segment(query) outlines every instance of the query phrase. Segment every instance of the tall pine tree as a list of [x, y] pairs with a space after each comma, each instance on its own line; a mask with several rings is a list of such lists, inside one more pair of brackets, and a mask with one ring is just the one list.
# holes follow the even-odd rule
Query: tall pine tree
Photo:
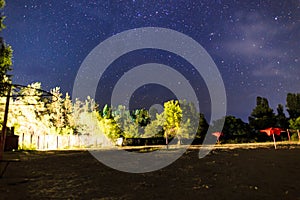
[[266, 98], [258, 97], [257, 98], [256, 102], [256, 106], [253, 110], [250, 117], [249, 118], [249, 122], [250, 126], [256, 130], [259, 130], [275, 126], [276, 124], [275, 115], [273, 111], [269, 106], [268, 100]]

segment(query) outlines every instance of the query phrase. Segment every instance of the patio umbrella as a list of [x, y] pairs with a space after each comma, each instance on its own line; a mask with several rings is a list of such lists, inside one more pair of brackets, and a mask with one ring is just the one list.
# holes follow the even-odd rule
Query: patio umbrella
[[223, 133], [221, 132], [214, 132], [211, 134], [217, 137], [217, 142], [219, 142], [220, 135], [221, 136], [223, 136]]
[[260, 130], [260, 132], [264, 132], [265, 133], [269, 136], [273, 135], [271, 136], [273, 136], [274, 146], [276, 150], [276, 147], [275, 134], [279, 136], [281, 133], [282, 132], [283, 132], [285, 131], [280, 128], [275, 128], [271, 127], [263, 130]]

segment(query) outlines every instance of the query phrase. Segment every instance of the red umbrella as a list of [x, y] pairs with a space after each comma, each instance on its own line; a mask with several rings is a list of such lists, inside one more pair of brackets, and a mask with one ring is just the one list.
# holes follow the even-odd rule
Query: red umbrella
[[260, 130], [260, 132], [264, 132], [265, 133], [269, 136], [273, 135], [271, 136], [273, 136], [274, 146], [276, 150], [276, 147], [275, 134], [279, 136], [281, 133], [282, 132], [283, 132], [285, 131], [280, 128], [275, 128], [271, 127], [263, 130]]
[[221, 132], [215, 132], [211, 134], [217, 137], [217, 142], [219, 142], [220, 135], [221, 136], [223, 136], [223, 133]]

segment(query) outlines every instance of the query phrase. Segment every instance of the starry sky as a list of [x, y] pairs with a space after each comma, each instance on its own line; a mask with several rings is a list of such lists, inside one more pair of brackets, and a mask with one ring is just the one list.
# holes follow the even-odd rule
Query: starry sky
[[[125, 1], [117, 0], [113, 1], [95, 0], [88, 1], [76, 0], [27, 0], [17, 1], [9, 0], [3, 12], [8, 17], [5, 21], [7, 27], [2, 34], [6, 41], [14, 48], [13, 83], [26, 85], [38, 81], [42, 83], [42, 87], [46, 90], [59, 86], [63, 92], [71, 92], [77, 71], [85, 58], [93, 48], [106, 39], [116, 34], [129, 29], [152, 26], [172, 29], [188, 35], [204, 47], [216, 64], [222, 76], [226, 88], [227, 98], [228, 115], [233, 115], [246, 121], [255, 105], [256, 96], [263, 96], [268, 98], [271, 106], [275, 111], [278, 103], [285, 105], [286, 94], [289, 92], [300, 93], [300, 0], [273, 1], [229, 0], [205, 1], [195, 0], [147, 1], [137, 0]], [[192, 67], [183, 59], [169, 52], [150, 49], [146, 49], [128, 53], [115, 61], [99, 82], [103, 82], [97, 93], [99, 97], [100, 104], [108, 101], [110, 97], [110, 90], [120, 76], [133, 67], [144, 63], [155, 62], [171, 66], [187, 77], [199, 97], [203, 100], [201, 105], [206, 113], [209, 106], [209, 95], [201, 76], [194, 76]], [[132, 98], [140, 96], [133, 101], [146, 101], [152, 99], [152, 103], [159, 103], [162, 99], [156, 98], [162, 96], [170, 98], [173, 94], [165, 88], [155, 85], [141, 87]]]

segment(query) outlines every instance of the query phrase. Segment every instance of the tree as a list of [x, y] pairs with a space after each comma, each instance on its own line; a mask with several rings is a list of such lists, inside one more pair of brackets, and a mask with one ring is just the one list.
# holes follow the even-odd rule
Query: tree
[[[290, 128], [293, 129], [293, 133], [295, 129], [296, 131], [297, 129], [298, 140], [300, 140], [300, 130], [299, 132], [300, 128], [300, 117], [299, 117], [295, 119], [291, 119], [289, 120], [290, 124]], [[295, 138], [295, 134], [293, 134], [291, 138], [293, 138], [291, 139]]]
[[300, 117], [296, 118], [298, 119], [290, 119], [289, 123], [290, 121], [290, 128], [294, 130], [300, 130]]
[[74, 129], [75, 127], [75, 120], [72, 114], [73, 112], [73, 106], [72, 102], [68, 93], [66, 93], [65, 99], [63, 101], [63, 117], [65, 122], [65, 126], [69, 127]]
[[180, 101], [179, 100], [181, 111], [182, 109], [182, 117], [181, 122], [180, 133], [181, 137], [188, 138], [194, 138], [196, 134], [199, 127], [199, 114], [196, 109], [195, 105], [191, 102], [187, 102], [186, 100]]
[[[11, 46], [7, 45], [2, 37], [0, 37], [0, 96], [3, 96], [7, 88], [5, 84], [10, 83], [11, 83], [11, 79], [7, 74], [8, 71], [12, 70], [11, 65], [12, 67], [12, 54], [13, 52]], [[1, 15], [0, 18], [0, 33], [5, 27], [5, 25], [3, 23], [5, 16]], [[0, 9], [3, 9], [5, 5], [5, 1], [4, 0], [0, 0]]]
[[145, 128], [143, 137], [162, 137], [164, 136], [164, 132], [163, 127], [165, 122], [164, 113], [158, 114], [157, 112], [155, 118], [155, 119], [150, 122]]
[[15, 126], [20, 128], [20, 130], [15, 130], [18, 132], [25, 132], [35, 134], [44, 134], [49, 132], [50, 123], [49, 115], [45, 106], [45, 104], [41, 97], [42, 92], [41, 91], [41, 83], [34, 83], [20, 90], [19, 97], [15, 100], [11, 102], [10, 117], [10, 126]]
[[114, 119], [102, 117], [101, 115], [98, 115], [98, 121], [100, 129], [100, 131], [106, 135], [106, 136], [114, 141], [121, 136], [121, 130], [118, 125], [115, 121]]
[[139, 125], [138, 121], [135, 120], [133, 116], [131, 116], [130, 111], [126, 109], [126, 107], [122, 105], [120, 105], [116, 108], [118, 109], [114, 112], [113, 113], [113, 118], [121, 130], [122, 131], [122, 135], [126, 138], [136, 138], [143, 134], [142, 131], [142, 130], [139, 126]]
[[150, 123], [151, 119], [148, 111], [144, 109], [138, 109], [134, 111], [132, 115], [133, 118], [139, 126], [144, 127], [148, 125]]
[[233, 142], [238, 142], [247, 140], [251, 131], [251, 130], [248, 124], [244, 122], [239, 118], [237, 118], [233, 116], [226, 116], [225, 119], [221, 120], [218, 120], [213, 123], [213, 127], [214, 126], [220, 127], [220, 123], [224, 122], [223, 130], [222, 131], [223, 135], [220, 139], [223, 141], [228, 142], [235, 141]]
[[94, 135], [100, 132], [99, 124], [98, 120], [100, 115], [98, 111], [97, 110], [97, 106], [94, 100], [92, 99], [88, 96], [86, 100], [83, 102], [77, 99], [76, 98], [75, 103], [73, 109], [73, 117], [75, 120], [76, 130], [79, 134], [90, 135]]
[[209, 124], [208, 124], [206, 119], [205, 118], [204, 114], [200, 113], [199, 116], [199, 120], [197, 132], [195, 138], [203, 140], [201, 139], [205, 139], [204, 138], [208, 130], [209, 126]]
[[181, 137], [180, 133], [178, 132], [180, 128], [180, 125], [182, 117], [182, 109], [181, 109], [178, 101], [172, 100], [171, 101], [165, 102], [164, 105], [164, 115], [165, 119], [164, 128], [165, 133], [166, 143], [168, 143], [168, 138], [177, 136], [178, 140], [179, 144], [180, 143]]
[[103, 117], [107, 119], [111, 119], [112, 117], [112, 109], [106, 104], [103, 109], [102, 112], [102, 117]]
[[250, 126], [256, 130], [259, 130], [274, 126], [276, 125], [275, 115], [273, 111], [269, 106], [268, 100], [266, 98], [258, 97], [257, 98], [256, 102], [256, 106], [253, 110], [250, 117], [249, 118], [249, 122]]
[[283, 129], [287, 129], [289, 126], [288, 120], [285, 115], [283, 105], [279, 104], [277, 108], [276, 123], [276, 127], [278, 127]]
[[287, 106], [287, 110], [289, 114], [290, 119], [295, 119], [299, 117], [300, 117], [300, 94], [298, 94], [288, 93], [287, 96], [286, 101], [287, 103], [286, 108]]
[[50, 114], [50, 120], [55, 128], [60, 129], [64, 127], [65, 123], [63, 107], [63, 101], [62, 94], [59, 87], [57, 87], [53, 89], [49, 92], [54, 96], [53, 98], [53, 102], [50, 104], [48, 104], [48, 110]]
[[151, 120], [155, 120], [156, 118], [156, 114], [160, 113], [158, 111], [155, 107], [151, 107], [149, 110], [149, 116]]

